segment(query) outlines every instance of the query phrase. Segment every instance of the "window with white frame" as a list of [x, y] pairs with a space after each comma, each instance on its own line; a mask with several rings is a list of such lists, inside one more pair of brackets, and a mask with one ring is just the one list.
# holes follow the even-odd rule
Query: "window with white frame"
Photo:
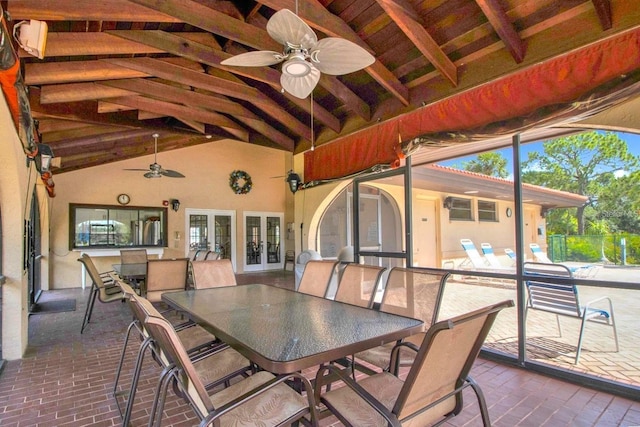
[[450, 204], [449, 213], [449, 220], [468, 221], [473, 221], [473, 215], [471, 199], [459, 198], [453, 197], [448, 198]]
[[495, 202], [488, 201], [482, 200], [477, 200], [478, 212], [478, 220], [484, 222], [497, 222], [497, 207]]

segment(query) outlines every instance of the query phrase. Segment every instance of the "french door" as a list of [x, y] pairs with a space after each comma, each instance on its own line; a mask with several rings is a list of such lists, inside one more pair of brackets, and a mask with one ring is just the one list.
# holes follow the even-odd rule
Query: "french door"
[[259, 271], [283, 268], [283, 247], [282, 242], [284, 213], [262, 212], [247, 212], [244, 213], [244, 235], [245, 239], [244, 252], [244, 271]]
[[236, 244], [236, 212], [231, 210], [219, 210], [185, 209], [185, 215], [186, 223], [185, 227], [186, 243], [185, 254], [192, 259], [197, 255], [197, 259], [203, 259], [206, 254], [210, 251], [219, 253], [220, 258], [230, 259], [236, 270], [236, 256], [235, 252]]

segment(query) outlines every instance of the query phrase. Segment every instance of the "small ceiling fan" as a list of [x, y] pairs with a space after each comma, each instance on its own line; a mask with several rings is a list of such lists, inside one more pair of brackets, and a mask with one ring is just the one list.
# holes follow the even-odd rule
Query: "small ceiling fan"
[[304, 99], [311, 93], [319, 81], [321, 73], [333, 75], [341, 75], [351, 73], [367, 67], [375, 62], [375, 58], [363, 48], [354, 43], [344, 39], [332, 37], [328, 37], [319, 41], [313, 30], [301, 19], [288, 9], [281, 9], [272, 16], [267, 23], [266, 29], [270, 36], [275, 40], [283, 44], [284, 48], [282, 53], [271, 51], [254, 51], [237, 55], [220, 62], [224, 65], [239, 66], [269, 66], [285, 61], [282, 66], [281, 84], [283, 89], [294, 96]]
[[167, 169], [163, 169], [161, 165], [157, 163], [157, 141], [159, 134], [155, 133], [151, 135], [154, 139], [154, 162], [150, 164], [148, 169], [126, 169], [124, 170], [137, 171], [147, 171], [144, 175], [145, 178], [160, 178], [164, 176], [172, 178], [184, 178], [184, 175], [176, 171]]

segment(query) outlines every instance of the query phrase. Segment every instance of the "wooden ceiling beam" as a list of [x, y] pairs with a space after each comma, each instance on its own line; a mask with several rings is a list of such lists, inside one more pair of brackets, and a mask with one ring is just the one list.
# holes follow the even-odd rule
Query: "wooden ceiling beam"
[[6, 9], [14, 20], [32, 19], [52, 21], [61, 21], [65, 20], [76, 21], [114, 21], [131, 22], [133, 17], [140, 22], [161, 22], [168, 23], [181, 22], [176, 18], [133, 3], [127, 0], [111, 0], [107, 1], [99, 0], [21, 0], [9, 2]]
[[[69, 32], [59, 33], [48, 33], [46, 49], [46, 57], [73, 56], [100, 55], [112, 55], [116, 54], [123, 55], [143, 54], [162, 53], [162, 51], [143, 44], [137, 43], [102, 32], [87, 33]], [[20, 48], [19, 52], [21, 57], [30, 57], [30, 55]]]
[[505, 46], [517, 63], [521, 63], [524, 59], [526, 50], [526, 46], [511, 23], [507, 15], [498, 0], [476, 0], [476, 2], [483, 12], [505, 45]]
[[257, 115], [241, 105], [221, 96], [206, 95], [202, 93], [191, 91], [145, 79], [126, 79], [102, 82], [104, 85], [137, 92], [137, 93], [159, 99], [170, 101], [180, 100], [182, 104], [197, 106], [219, 112], [225, 113], [234, 116], [237, 120], [242, 122], [259, 132], [263, 134], [277, 144], [286, 147], [294, 147], [294, 141], [289, 137], [270, 126], [258, 117]]
[[147, 58], [124, 58], [103, 60], [125, 67], [129, 67], [161, 78], [200, 88], [234, 98], [249, 101], [279, 122], [295, 133], [310, 141], [311, 136], [309, 127], [297, 119], [268, 97], [256, 89], [248, 86], [235, 83], [231, 81], [205, 74], [192, 71], [157, 59]]
[[162, 114], [178, 118], [184, 118], [198, 121], [219, 127], [230, 133], [242, 141], [249, 142], [249, 137], [248, 132], [239, 124], [225, 116], [220, 114], [192, 107], [187, 107], [169, 102], [161, 101], [137, 95], [133, 96], [118, 97], [108, 100], [109, 102], [155, 113]]
[[613, 21], [610, 0], [592, 0], [595, 9], [601, 24], [603, 30], [605, 31], [611, 29], [613, 25]]
[[[53, 131], [42, 132], [42, 142], [47, 143], [58, 141], [65, 141], [71, 139], [84, 138], [95, 135], [112, 133], [113, 132], [119, 132], [129, 130], [129, 128], [109, 125], [96, 125], [88, 123], [76, 122], [72, 122], [82, 126], [82, 127], [70, 128]], [[53, 119], [44, 119], [48, 121]]]
[[24, 65], [25, 69], [24, 78], [26, 85], [39, 85], [95, 81], [145, 77], [149, 75], [137, 71], [94, 60], [90, 61], [56, 62], [31, 62]]
[[138, 93], [117, 88], [106, 87], [97, 83], [90, 83], [74, 83], [55, 85], [50, 85], [42, 86], [40, 99], [42, 104], [63, 103], [92, 100], [125, 96], [136, 95]]
[[433, 65], [437, 69], [455, 86], [457, 85], [457, 67], [447, 56], [437, 43], [426, 30], [421, 18], [411, 4], [406, 0], [376, 0], [381, 7], [394, 22], [413, 43], [416, 47]]
[[269, 50], [281, 52], [283, 47], [269, 36], [266, 31], [238, 19], [233, 18], [212, 8], [192, 0], [165, 0], [161, 2], [154, 0], [130, 0], [131, 2], [174, 17], [181, 21], [213, 33], [239, 42], [256, 49]]
[[75, 149], [85, 149], [88, 147], [96, 145], [103, 145], [112, 142], [134, 138], [150, 138], [151, 135], [147, 129], [138, 129], [134, 130], [127, 130], [108, 133], [79, 138], [69, 139], [62, 141], [55, 142], [51, 144], [52, 149], [56, 150]]
[[[300, 4], [298, 10], [299, 16], [311, 26], [331, 36], [344, 38], [355, 43], [371, 52], [372, 50], [355, 32], [349, 25], [336, 16], [329, 12], [321, 3], [316, 0], [307, 0]], [[365, 69], [368, 74], [405, 106], [409, 105], [410, 102], [408, 89], [397, 79], [398, 78], [377, 59], [374, 63]], [[260, 3], [277, 11], [283, 8], [287, 8], [291, 10], [295, 10], [295, 0], [259, 0]]]
[[[232, 56], [222, 51], [182, 37], [178, 35], [162, 31], [147, 30], [143, 31], [121, 31], [110, 31], [111, 34], [151, 46], [172, 54], [206, 64], [224, 70], [233, 71], [237, 68], [242, 68], [236, 73], [268, 84], [278, 91], [281, 89], [280, 82], [280, 73], [272, 68], [266, 67], [255, 68], [247, 67], [227, 67], [220, 65], [221, 61]], [[316, 102], [317, 116], [321, 122], [337, 132], [340, 132], [340, 123], [338, 119]], [[287, 97], [309, 113], [310, 110], [309, 103], [285, 93]], [[232, 79], [231, 72], [223, 78]], [[238, 84], [246, 84], [238, 80]]]

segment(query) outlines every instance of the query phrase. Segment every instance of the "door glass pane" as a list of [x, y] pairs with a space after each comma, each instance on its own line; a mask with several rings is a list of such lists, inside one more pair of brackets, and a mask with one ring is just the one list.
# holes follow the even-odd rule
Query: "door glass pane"
[[208, 240], [208, 215], [190, 215], [189, 226], [189, 245], [190, 251], [207, 250], [209, 245]]
[[261, 255], [262, 250], [261, 231], [261, 216], [246, 216], [246, 230], [247, 242], [246, 255], [247, 259], [246, 261], [247, 265], [262, 264]]
[[280, 217], [271, 217], [267, 216], [267, 263], [280, 263], [280, 246], [281, 230]]
[[225, 216], [215, 215], [215, 251], [220, 253], [220, 258], [231, 259], [232, 250], [233, 250], [231, 243], [231, 216]]

